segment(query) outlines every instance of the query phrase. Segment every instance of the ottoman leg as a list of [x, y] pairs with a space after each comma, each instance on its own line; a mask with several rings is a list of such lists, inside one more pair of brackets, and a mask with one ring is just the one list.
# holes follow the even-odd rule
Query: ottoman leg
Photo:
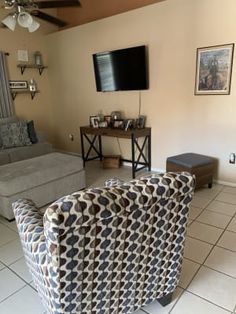
[[173, 295], [173, 291], [172, 293], [170, 293], [159, 299], [156, 300], [163, 306], [165, 306], [169, 304], [170, 303], [171, 303]]

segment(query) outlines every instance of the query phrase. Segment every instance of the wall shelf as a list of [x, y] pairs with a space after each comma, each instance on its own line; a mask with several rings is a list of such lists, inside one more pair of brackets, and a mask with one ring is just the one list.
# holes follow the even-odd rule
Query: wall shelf
[[44, 69], [49, 67], [45, 66], [41, 66], [34, 64], [18, 64], [17, 67], [21, 69], [21, 74], [23, 75], [24, 72], [26, 68], [37, 69], [38, 69], [40, 75], [42, 74]]
[[31, 95], [31, 99], [33, 100], [37, 92], [38, 93], [39, 93], [38, 89], [37, 91], [31, 91], [27, 89], [28, 90], [16, 90], [18, 91], [14, 90], [15, 91], [11, 90], [12, 99], [15, 100], [15, 99], [18, 93], [19, 94], [29, 94]]

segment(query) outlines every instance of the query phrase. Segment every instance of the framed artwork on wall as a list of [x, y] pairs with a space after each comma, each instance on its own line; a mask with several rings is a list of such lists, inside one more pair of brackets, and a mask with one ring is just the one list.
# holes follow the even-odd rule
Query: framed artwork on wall
[[231, 44], [219, 45], [215, 46], [199, 48], [197, 50], [196, 72], [195, 87], [195, 95], [230, 95], [231, 79], [234, 50], [234, 43]]

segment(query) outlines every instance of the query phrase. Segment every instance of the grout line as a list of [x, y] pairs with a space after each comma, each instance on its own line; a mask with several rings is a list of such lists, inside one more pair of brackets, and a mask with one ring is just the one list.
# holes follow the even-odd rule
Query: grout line
[[217, 248], [221, 248], [225, 250], [236, 254], [236, 251], [232, 250], [228, 248], [226, 248], [218, 244], [219, 245], [216, 245]]
[[204, 267], [212, 270], [219, 273], [231, 278], [232, 279], [236, 279], [236, 277], [233, 276], [225, 273], [219, 270], [217, 270], [209, 266], [204, 264], [205, 265], [201, 265]]
[[[204, 208], [200, 210], [202, 211], [200, 213], [196, 215], [196, 217], [192, 219], [190, 217], [191, 220], [196, 221], [197, 218], [202, 214], [205, 209]], [[191, 208], [190, 206], [190, 210], [191, 212]], [[200, 208], [199, 207], [199, 209], [200, 209]]]
[[229, 217], [234, 217], [236, 212], [230, 215], [231, 214], [222, 213], [222, 212], [211, 209], [206, 208], [205, 210], [208, 211], [219, 214]]
[[[206, 244], [214, 246], [216, 244], [202, 240], [193, 236], [191, 236], [187, 234], [186, 237], [191, 238], [195, 240], [201, 241], [202, 242]], [[219, 229], [223, 231], [221, 232], [224, 233], [224, 230], [223, 229]]]
[[[197, 275], [207, 259], [211, 253], [214, 247], [215, 246], [212, 246], [209, 251], [208, 254], [203, 261], [202, 264], [199, 265], [201, 265], [196, 272], [190, 281], [186, 288], [186, 291], [190, 285], [193, 281], [194, 279]], [[214, 201], [217, 196], [220, 192], [221, 191], [219, 191], [209, 204], [213, 201]], [[200, 241], [202, 240], [197, 239]], [[223, 232], [222, 233], [223, 235]]]
[[0, 301], [0, 304], [5, 301], [9, 298], [17, 293], [26, 287], [28, 285], [24, 285], [24, 286], [15, 291], [9, 295], [5, 298]]
[[[212, 245], [212, 247], [209, 252], [207, 256], [206, 256], [198, 270], [196, 272], [192, 279], [190, 281], [186, 288], [186, 291], [190, 291], [188, 290], [187, 290], [199, 272], [203, 267], [208, 267], [205, 264], [206, 261], [214, 249], [217, 245], [217, 244], [221, 238], [234, 217], [235, 215], [229, 220], [229, 222], [228, 223], [224, 229], [222, 233], [214, 245]], [[231, 278], [235, 278], [230, 276], [227, 274], [221, 272], [217, 270], [213, 269], [215, 271]], [[211, 202], [214, 201], [217, 196], [220, 192], [214, 197]], [[208, 301], [209, 303], [209, 300], [206, 299], [207, 302]], [[202, 299], [206, 300], [203, 297]], [[202, 240], [197, 239], [200, 241]], [[210, 267], [207, 268], [211, 269]], [[211, 302], [210, 302], [210, 303], [215, 304]], [[191, 258], [190, 260], [192, 261]], [[202, 242], [204, 242], [203, 240]]]
[[204, 225], [210, 226], [216, 228], [220, 230], [225, 230], [225, 227], [223, 228], [218, 227], [214, 225], [211, 225], [204, 222], [198, 221], [195, 220], [199, 217], [196, 217], [194, 221], [194, 222]]
[[[225, 204], [229, 205], [233, 205], [236, 206], [236, 204], [234, 203], [232, 203], [224, 201], [217, 199], [215, 199], [215, 201]], [[221, 193], [221, 192], [220, 191], [220, 193]]]
[[[0, 270], [0, 273], [3, 269], [7, 269], [14, 274], [20, 279], [27, 285], [29, 285], [29, 283], [22, 277], [11, 268], [8, 266], [10, 265], [8, 265], [3, 262], [1, 262], [5, 267], [4, 268]], [[11, 266], [13, 264], [12, 262]], [[28, 267], [27, 268], [28, 270]]]
[[5, 243], [0, 245], [0, 249], [4, 246], [10, 244], [10, 243], [15, 241], [20, 238], [18, 237], [15, 238]]
[[13, 228], [12, 226], [12, 229], [9, 225], [10, 222], [7, 223], [7, 221], [4, 223], [1, 219], [0, 221], [0, 225], [1, 225], [5, 227], [11, 231], [17, 234], [18, 234], [18, 231]]
[[28, 282], [28, 286], [34, 290], [34, 291], [38, 293], [38, 292], [35, 286], [34, 287], [33, 279], [29, 284]]
[[[225, 231], [231, 232], [231, 233], [235, 234], [236, 232], [236, 231], [231, 231], [233, 230], [226, 229]], [[234, 217], [233, 219], [235, 219]]]
[[[22, 259], [24, 259], [25, 261], [24, 255], [24, 251], [23, 253], [22, 251], [23, 255], [8, 265], [9, 268], [12, 268], [9, 266], [11, 266]], [[28, 268], [27, 267], [27, 269], [28, 269]]]
[[217, 306], [217, 307], [227, 311], [227, 312], [231, 313], [231, 310], [230, 310], [219, 305], [207, 299], [202, 297], [203, 296], [199, 296], [199, 295], [188, 290], [185, 291], [205, 301], [207, 301], [207, 302], [212, 304], [213, 305]]
[[[8, 225], [12, 222], [10, 222], [6, 220], [7, 221], [0, 220], [0, 224], [1, 224], [6, 227], [10, 230], [16, 233], [17, 234], [18, 234], [17, 230], [13, 229], [15, 228], [10, 228], [12, 227]], [[15, 221], [16, 220], [12, 221], [15, 222]]]
[[[195, 222], [203, 224], [208, 226], [217, 228], [221, 230], [225, 230], [225, 227], [220, 227], [213, 224], [208, 223], [200, 221], [201, 220], [196, 220]], [[196, 219], [198, 219], [197, 217]]]
[[230, 217], [230, 218], [234, 216], [235, 214], [235, 213], [231, 215], [220, 212], [215, 211], [211, 209], [207, 209], [207, 208], [204, 210], [214, 213], [228, 217]]
[[182, 257], [185, 259], [195, 263], [201, 266], [202, 264], [199, 262], [193, 260], [187, 257]]

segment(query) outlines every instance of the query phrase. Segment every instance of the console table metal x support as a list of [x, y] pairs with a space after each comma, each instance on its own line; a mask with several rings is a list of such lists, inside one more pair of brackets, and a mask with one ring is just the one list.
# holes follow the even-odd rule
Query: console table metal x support
[[[102, 141], [101, 137], [104, 136], [131, 139], [131, 160], [127, 159], [120, 159], [123, 161], [132, 163], [132, 177], [135, 178], [135, 173], [147, 167], [150, 172], [151, 168], [151, 128], [138, 129], [128, 130], [127, 131], [118, 129], [106, 128], [94, 128], [87, 126], [84, 127], [80, 127], [81, 143], [81, 149], [83, 161], [84, 163], [91, 160], [98, 159], [102, 160], [103, 156], [102, 149]], [[85, 138], [89, 145], [87, 152], [85, 154], [84, 140]], [[138, 138], [144, 137], [143, 143], [139, 145]], [[93, 151], [97, 155], [90, 156]], [[91, 138], [87, 135], [92, 135], [93, 137]], [[96, 145], [98, 141], [98, 149]]]

